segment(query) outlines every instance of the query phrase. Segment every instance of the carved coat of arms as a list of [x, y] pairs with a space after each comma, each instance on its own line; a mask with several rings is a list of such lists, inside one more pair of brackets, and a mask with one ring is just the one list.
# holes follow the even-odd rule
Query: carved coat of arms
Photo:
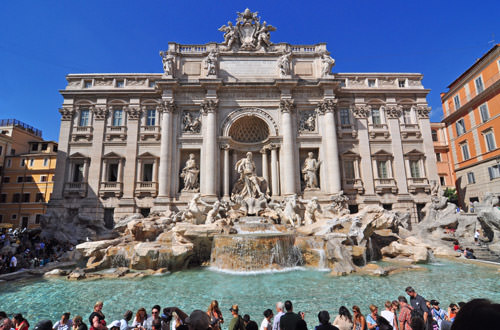
[[224, 32], [224, 41], [221, 45], [226, 46], [226, 50], [230, 50], [234, 47], [238, 47], [242, 50], [258, 50], [258, 49], [270, 47], [272, 43], [270, 40], [270, 32], [277, 29], [271, 25], [268, 25], [266, 21], [261, 22], [260, 17], [257, 16], [259, 12], [252, 12], [247, 8], [243, 13], [237, 12], [238, 16], [236, 21], [236, 25], [234, 25], [229, 21], [226, 27], [226, 24], [219, 28], [219, 31]]

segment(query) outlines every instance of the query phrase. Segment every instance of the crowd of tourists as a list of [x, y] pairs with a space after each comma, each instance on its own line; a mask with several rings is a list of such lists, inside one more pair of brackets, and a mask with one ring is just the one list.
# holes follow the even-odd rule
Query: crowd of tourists
[[38, 231], [3, 229], [0, 232], [0, 274], [12, 272], [22, 269], [31, 269], [43, 266], [51, 262], [58, 261], [65, 252], [73, 250], [73, 246], [69, 243], [63, 244], [54, 240], [46, 241], [40, 239]]
[[[230, 320], [225, 320], [217, 301], [213, 300], [206, 311], [195, 310], [189, 315], [175, 306], [161, 309], [160, 305], [154, 305], [149, 316], [145, 308], [141, 308], [134, 314], [130, 309], [125, 312], [122, 319], [109, 322], [103, 312], [103, 302], [98, 300], [88, 318], [88, 326], [79, 314], [72, 319], [69, 311], [62, 314], [61, 319], [54, 323], [50, 320], [42, 320], [37, 323], [33, 330], [136, 330], [221, 330], [223, 326], [228, 330], [369, 330], [468, 330], [475, 329], [488, 330], [499, 329], [500, 305], [485, 299], [475, 299], [466, 303], [450, 304], [446, 311], [440, 308], [440, 303], [435, 300], [427, 301], [410, 286], [405, 290], [410, 299], [400, 295], [397, 300], [385, 302], [383, 310], [379, 313], [378, 306], [369, 305], [369, 311], [364, 316], [359, 306], [354, 305], [351, 310], [344, 306], [339, 307], [338, 315], [332, 320], [328, 311], [322, 310], [317, 314], [318, 324], [310, 326], [305, 322], [305, 315], [302, 311], [295, 314], [293, 304], [289, 301], [275, 303], [276, 312], [270, 309], [265, 309], [259, 326], [248, 314], [241, 316], [238, 304], [230, 306]], [[0, 330], [29, 330], [31, 324], [20, 314], [16, 314], [10, 319], [5, 312], [0, 312]]]

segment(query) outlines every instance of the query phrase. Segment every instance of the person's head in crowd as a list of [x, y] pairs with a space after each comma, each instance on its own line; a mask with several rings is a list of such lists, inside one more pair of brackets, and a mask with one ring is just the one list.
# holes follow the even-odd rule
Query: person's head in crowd
[[273, 315], [273, 313], [271, 309], [266, 309], [263, 313], [263, 314], [266, 319], [270, 319]]
[[233, 304], [229, 310], [232, 314], [233, 316], [237, 316], [239, 312], [239, 308], [237, 304], [234, 304], [234, 306]]
[[131, 310], [127, 310], [124, 314], [124, 318], [127, 322], [131, 320], [132, 319], [133, 313]]
[[83, 323], [83, 319], [82, 316], [78, 315], [73, 318], [73, 322], [74, 326], [78, 327], [79, 326]]
[[160, 318], [160, 314], [161, 308], [159, 305], [154, 305], [152, 308], [152, 313], [153, 319], [158, 319]]
[[347, 307], [343, 306], [342, 305], [339, 309], [339, 315], [344, 317], [352, 322], [352, 317]]
[[330, 316], [328, 312], [328, 311], [323, 310], [318, 313], [318, 320], [321, 325], [326, 325], [328, 324], [330, 320]]
[[116, 320], [112, 322], [108, 327], [109, 330], [120, 330], [121, 322], [117, 320]]
[[414, 288], [410, 286], [408, 286], [405, 290], [405, 291], [410, 297], [414, 298], [418, 295], [417, 294]]
[[491, 302], [490, 300], [484, 299], [474, 299], [463, 305], [463, 306], [458, 313], [452, 325], [451, 330], [467, 330], [471, 329], [492, 330], [498, 329], [498, 321], [500, 318], [500, 304]]
[[186, 318], [185, 322], [188, 326], [189, 330], [205, 330], [209, 329], [210, 325], [210, 319], [206, 312], [204, 312], [200, 310], [195, 310]]
[[[52, 330], [53, 324], [51, 320], [41, 320], [35, 325], [34, 330]], [[6, 328], [5, 330], [7, 330]]]
[[285, 301], [285, 304], [284, 304], [286, 312], [292, 312], [293, 310], [293, 305], [291, 301], [289, 300]]

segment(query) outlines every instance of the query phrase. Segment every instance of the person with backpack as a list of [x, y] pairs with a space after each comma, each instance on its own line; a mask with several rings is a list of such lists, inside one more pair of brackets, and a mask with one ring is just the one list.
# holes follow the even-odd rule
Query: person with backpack
[[229, 327], [228, 325], [228, 330], [246, 330], [245, 323], [244, 325], [244, 321], [242, 318], [238, 313], [239, 313], [239, 308], [237, 304], [234, 304], [230, 309], [231, 314], [232, 312], [233, 318], [230, 322]]
[[417, 294], [413, 288], [410, 286], [405, 289], [405, 291], [410, 297], [410, 304], [413, 309], [411, 315], [412, 319], [416, 317], [421, 317], [426, 325], [426, 330], [432, 330], [432, 317], [430, 316], [430, 312], [426, 304], [426, 299], [421, 296]]
[[411, 321], [411, 309], [408, 304], [407, 299], [403, 296], [399, 296], [398, 299], [399, 304], [401, 310], [398, 318], [399, 324], [399, 329], [402, 330], [412, 330], [411, 325], [410, 327]]

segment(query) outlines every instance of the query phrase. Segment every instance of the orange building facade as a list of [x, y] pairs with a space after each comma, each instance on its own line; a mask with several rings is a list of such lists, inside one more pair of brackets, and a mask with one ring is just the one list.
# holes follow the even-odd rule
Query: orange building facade
[[445, 126], [444, 123], [431, 123], [432, 138], [434, 146], [434, 150], [436, 155], [437, 166], [437, 170], [440, 184], [443, 189], [448, 188], [455, 188], [455, 179], [453, 169], [453, 163], [452, 163], [448, 140], [445, 130]]
[[467, 208], [473, 201], [481, 201], [486, 193], [493, 193], [500, 196], [500, 150], [497, 145], [500, 141], [500, 44], [497, 44], [485, 54], [460, 76], [448, 86], [448, 92], [441, 94], [444, 117], [443, 121], [450, 149], [456, 186], [459, 197], [460, 206]]

